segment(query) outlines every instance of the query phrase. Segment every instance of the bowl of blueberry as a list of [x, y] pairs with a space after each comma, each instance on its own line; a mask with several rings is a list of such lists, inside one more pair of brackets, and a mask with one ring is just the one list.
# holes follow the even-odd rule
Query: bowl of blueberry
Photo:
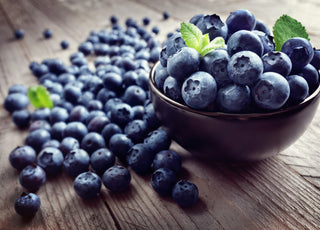
[[253, 161], [265, 159], [278, 153], [290, 146], [306, 131], [318, 108], [320, 89], [319, 85], [320, 51], [312, 46], [305, 28], [295, 19], [287, 15], [281, 16], [274, 24], [272, 34], [265, 23], [256, 19], [254, 15], [248, 10], [238, 10], [231, 13], [224, 22], [217, 14], [209, 15], [200, 14], [192, 17], [188, 23], [181, 23], [181, 28], [163, 43], [158, 62], [151, 71], [149, 84], [152, 102], [157, 116], [173, 139], [196, 156], [207, 160], [240, 161]]

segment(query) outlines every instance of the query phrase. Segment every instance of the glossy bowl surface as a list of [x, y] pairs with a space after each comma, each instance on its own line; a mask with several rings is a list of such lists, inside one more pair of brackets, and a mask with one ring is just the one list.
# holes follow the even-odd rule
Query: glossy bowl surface
[[163, 126], [177, 143], [197, 157], [207, 160], [238, 161], [255, 161], [264, 159], [274, 155], [285, 149], [295, 142], [306, 130], [313, 118], [317, 110], [319, 102], [319, 98], [320, 86], [307, 98], [298, 105], [273, 112], [263, 113], [236, 114], [217, 112], [207, 112], [194, 110], [167, 97], [156, 87], [153, 76], [157, 63], [150, 73], [149, 85], [151, 98], [156, 114]]

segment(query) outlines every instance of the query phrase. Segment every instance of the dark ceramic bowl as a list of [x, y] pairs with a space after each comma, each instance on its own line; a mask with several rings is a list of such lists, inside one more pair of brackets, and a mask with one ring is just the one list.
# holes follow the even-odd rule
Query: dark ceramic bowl
[[237, 161], [253, 161], [265, 159], [280, 152], [295, 142], [305, 131], [315, 115], [319, 102], [319, 98], [320, 86], [307, 98], [300, 104], [274, 112], [245, 114], [231, 114], [219, 112], [207, 112], [194, 110], [167, 97], [156, 87], [154, 80], [154, 73], [157, 63], [150, 73], [150, 79], [149, 83], [151, 98], [157, 116], [171, 136], [176, 142], [196, 156], [208, 160]]

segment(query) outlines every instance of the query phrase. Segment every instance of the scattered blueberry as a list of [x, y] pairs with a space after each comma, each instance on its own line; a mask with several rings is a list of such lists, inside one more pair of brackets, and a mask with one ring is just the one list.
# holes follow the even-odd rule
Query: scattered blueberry
[[52, 37], [52, 35], [53, 35], [51, 30], [49, 29], [45, 29], [43, 32], [43, 37], [46, 39], [48, 39]]
[[154, 190], [158, 193], [163, 196], [167, 196], [171, 195], [173, 187], [176, 183], [177, 181], [177, 177], [176, 172], [168, 168], [159, 168], [153, 172], [151, 179], [151, 184]]
[[30, 192], [36, 192], [46, 181], [46, 172], [39, 166], [35, 164], [34, 164], [26, 166], [20, 173], [19, 178], [19, 180], [20, 184]]
[[36, 194], [32, 193], [22, 193], [22, 195], [18, 198], [17, 199], [14, 204], [15, 211], [20, 215], [22, 216], [31, 217], [35, 215], [39, 209], [41, 205], [41, 203], [40, 199]]
[[115, 156], [109, 149], [105, 148], [100, 148], [102, 149], [98, 149], [91, 155], [90, 160], [91, 167], [96, 173], [100, 175], [106, 171], [109, 168], [114, 165], [116, 158]]
[[71, 150], [65, 157], [63, 163], [63, 167], [66, 173], [71, 176], [75, 177], [81, 173], [88, 171], [89, 168], [90, 158], [87, 152], [82, 149], [73, 149], [75, 150]]
[[181, 207], [190, 207], [194, 205], [198, 199], [199, 193], [198, 195], [198, 190], [197, 186], [193, 183], [187, 180], [179, 180], [174, 186], [172, 190], [172, 197], [174, 201], [178, 203]]
[[88, 171], [89, 172], [84, 172], [80, 174], [75, 178], [73, 186], [74, 186], [75, 191], [81, 198], [86, 199], [91, 199], [97, 197], [100, 192], [101, 188], [101, 181], [100, 177], [96, 174], [92, 172]]
[[21, 170], [26, 166], [34, 163], [36, 159], [36, 154], [35, 150], [31, 147], [27, 145], [23, 145], [25, 146], [19, 146], [15, 148], [11, 151], [9, 156], [9, 160], [12, 166], [18, 170]]
[[103, 183], [105, 187], [114, 192], [120, 192], [125, 190], [129, 187], [131, 179], [131, 175], [129, 171], [129, 170], [124, 167], [119, 165], [115, 165], [106, 170], [103, 175], [102, 178]]
[[69, 46], [69, 42], [65, 40], [64, 40], [60, 42], [60, 45], [62, 49], [67, 49]]
[[154, 156], [154, 157], [152, 165], [153, 170], [156, 170], [160, 168], [167, 168], [172, 170], [176, 173], [180, 173], [179, 172], [181, 168], [181, 158], [178, 154], [178, 153], [172, 150], [163, 150], [159, 152]]
[[52, 176], [58, 174], [62, 168], [63, 164], [64, 157], [62, 153], [58, 148], [51, 147], [47, 147], [43, 149], [42, 149], [38, 155], [37, 158], [37, 164], [44, 169], [46, 173], [48, 176]]
[[24, 30], [22, 29], [17, 29], [14, 31], [14, 35], [16, 39], [23, 39], [25, 34]]

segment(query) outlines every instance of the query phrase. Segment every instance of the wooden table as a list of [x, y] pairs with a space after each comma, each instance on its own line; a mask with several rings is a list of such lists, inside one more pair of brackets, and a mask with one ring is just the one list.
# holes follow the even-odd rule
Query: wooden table
[[[17, 83], [29, 86], [37, 84], [36, 80], [29, 71], [28, 64], [32, 61], [41, 61], [46, 58], [60, 58], [67, 62], [70, 54], [76, 51], [78, 44], [85, 39], [91, 30], [99, 30], [110, 26], [109, 19], [110, 15], [118, 15], [121, 24], [130, 17], [140, 22], [143, 17], [147, 16], [151, 18], [151, 24], [147, 28], [151, 31], [152, 26], [158, 25], [161, 33], [157, 36], [158, 42], [164, 41], [168, 32], [174, 31], [182, 21], [186, 21], [196, 13], [218, 13], [224, 20], [232, 10], [245, 8], [251, 10], [257, 18], [263, 20], [271, 27], [277, 18], [285, 13], [299, 20], [306, 26], [314, 46], [320, 48], [320, 31], [319, 18], [320, 6], [317, 0], [248, 1], [188, 0], [171, 1], [167, 0], [156, 1], [140, 0], [86, 0], [81, 1], [71, 0], [0, 0], [0, 128], [0, 229], [169, 229], [320, 229], [320, 152], [319, 148], [320, 128], [320, 110], [318, 112], [306, 133], [292, 146], [275, 157], [249, 165], [205, 164], [194, 159], [184, 150], [175, 144], [171, 147], [178, 151], [183, 158], [183, 170], [181, 177], [192, 181], [197, 184], [200, 192], [200, 199], [194, 207], [186, 209], [179, 208], [170, 198], [162, 198], [155, 193], [150, 184], [150, 175], [142, 177], [132, 173], [132, 183], [128, 191], [118, 194], [113, 194], [103, 187], [101, 196], [91, 201], [83, 201], [74, 192], [71, 178], [63, 174], [50, 180], [38, 191], [42, 204], [41, 209], [32, 220], [26, 221], [15, 213], [13, 203], [23, 190], [18, 181], [18, 172], [11, 167], [8, 160], [9, 152], [18, 145], [22, 145], [27, 132], [17, 129], [11, 121], [11, 117], [3, 108], [2, 103], [10, 86]], [[26, 33], [24, 40], [15, 40], [12, 35], [14, 28], [23, 28]], [[42, 31], [48, 27], [54, 32], [51, 40], [42, 40]], [[64, 39], [70, 41], [70, 48], [66, 50], [60, 49], [59, 42]], [[161, 14], [165, 11], [169, 11], [172, 17], [164, 22]]]

